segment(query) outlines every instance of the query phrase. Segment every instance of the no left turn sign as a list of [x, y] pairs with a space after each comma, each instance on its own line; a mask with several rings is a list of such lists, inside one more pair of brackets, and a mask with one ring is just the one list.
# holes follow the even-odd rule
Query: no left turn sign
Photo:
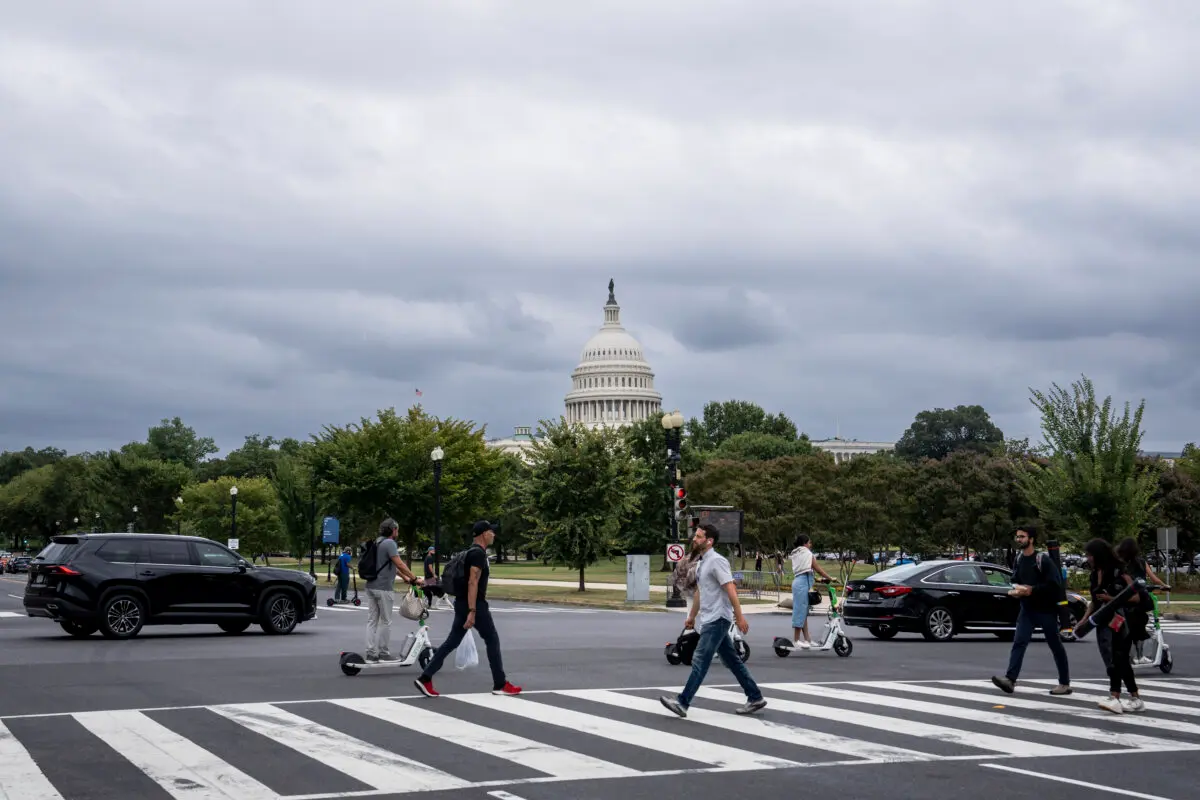
[[683, 559], [685, 551], [684, 546], [680, 544], [669, 544], [667, 547], [667, 560], [670, 562], [679, 562]]

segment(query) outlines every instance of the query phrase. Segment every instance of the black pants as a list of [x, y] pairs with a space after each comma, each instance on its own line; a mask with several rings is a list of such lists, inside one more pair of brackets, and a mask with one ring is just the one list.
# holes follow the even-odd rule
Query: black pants
[[1135, 642], [1126, 625], [1120, 632], [1115, 632], [1107, 626], [1097, 627], [1097, 644], [1106, 668], [1110, 683], [1110, 693], [1120, 694], [1122, 681], [1129, 693], [1136, 694], [1138, 690], [1131, 661], [1131, 652]]
[[[477, 601], [474, 630], [483, 638], [486, 646], [486, 653], [493, 680], [493, 689], [502, 689], [507, 682], [503, 668], [499, 636], [486, 601]], [[466, 597], [455, 597], [454, 608], [454, 619], [446, 638], [436, 651], [432, 659], [420, 676], [421, 681], [431, 679], [441, 668], [446, 657], [460, 645], [468, 632], [463, 628], [469, 612]]]

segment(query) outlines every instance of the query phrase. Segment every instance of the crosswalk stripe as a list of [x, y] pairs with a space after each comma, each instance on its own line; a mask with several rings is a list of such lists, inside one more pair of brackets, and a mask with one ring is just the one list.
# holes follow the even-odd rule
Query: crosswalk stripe
[[[821, 749], [878, 762], [892, 762], [934, 760], [936, 756], [909, 749], [888, 746], [806, 729], [756, 717], [741, 717], [694, 707], [688, 709], [687, 719], [709, 726], [816, 749]], [[660, 714], [664, 710], [659, 702], [639, 697], [602, 690], [559, 691], [558, 694], [650, 713]], [[713, 689], [702, 689], [698, 695], [720, 700], [728, 699], [734, 702], [745, 702], [744, 696]]]
[[429, 711], [414, 704], [381, 703], [371, 699], [332, 700], [331, 703], [398, 725], [419, 730], [423, 733], [554, 776], [568, 778], [624, 777], [640, 775], [640, 771], [620, 765], [449, 716]]
[[518, 700], [490, 695], [453, 695], [454, 700], [573, 730], [659, 752], [732, 770], [755, 770], [800, 766], [797, 762], [748, 752], [714, 743], [548, 705], [532, 700]]
[[[901, 718], [891, 717], [805, 702], [799, 702], [772, 698], [772, 705], [778, 709], [793, 713], [910, 736], [948, 742], [989, 751], [1014, 755], [1033, 755], [1039, 753], [1050, 755], [1077, 755], [1080, 751], [987, 734], [960, 730]], [[764, 684], [767, 688], [787, 690], [795, 684]]]
[[1172, 688], [1188, 692], [1196, 692], [1195, 698], [1200, 700], [1200, 685], [1194, 684], [1186, 684], [1175, 681], [1171, 681], [1158, 679], [1147, 679], [1137, 676], [1136, 680], [1139, 687], [1144, 685], [1153, 687], [1168, 688]]
[[[1200, 702], [1200, 697], [1172, 692], [1159, 691], [1154, 689], [1140, 690], [1139, 695], [1145, 697], [1187, 702]], [[1074, 681], [1074, 685], [1082, 686], [1099, 691], [1108, 691], [1107, 681], [1097, 679], [1095, 680], [1082, 680]], [[1182, 714], [1200, 716], [1200, 708], [1177, 706]], [[1055, 680], [1031, 679], [1027, 683], [1038, 683], [1057, 684]]]
[[0, 611], [0, 618], [11, 618], [26, 617], [27, 615], [23, 613], [15, 612], [4, 611]]
[[103, 711], [76, 713], [75, 718], [80, 724], [137, 767], [173, 797], [194, 800], [278, 800], [279, 796], [268, 787], [202, 748], [138, 711]]
[[376, 789], [392, 792], [419, 791], [463, 788], [472, 785], [467, 781], [357, 739], [266, 703], [212, 706], [212, 711], [311, 758], [319, 758], [321, 762]]
[[0, 720], [0, 798], [7, 800], [63, 800], [62, 796], [49, 781], [24, 746], [16, 739], [5, 725]]
[[[833, 699], [872, 704], [886, 703], [889, 708], [985, 723], [989, 725], [1027, 730], [1031, 727], [1028, 719], [1001, 714], [993, 711], [982, 711], [938, 703], [845, 690], [828, 687], [815, 687], [792, 684], [775, 684], [770, 686], [788, 691]], [[1036, 731], [1059, 736], [1103, 741], [1113, 745], [1142, 749], [1174, 749], [1176, 743], [1169, 740], [1135, 734], [1130, 734], [1037, 720]], [[982, 744], [974, 744], [970, 738], [977, 735], [965, 732], [962, 744], [992, 749]], [[1023, 753], [1013, 750], [1017, 756]]]
[[[1099, 696], [1091, 698], [1074, 695], [1058, 698], [1053, 702], [1006, 695], [997, 696], [997, 691], [990, 682], [974, 681], [948, 681], [945, 683], [976, 688], [976, 692], [962, 691], [940, 687], [907, 684], [867, 683], [863, 685], [879, 688], [894, 688], [901, 691], [951, 699], [958, 699], [1052, 713], [1093, 720], [1097, 719], [1097, 712], [1070, 701], [1095, 702]], [[1160, 732], [1168, 730], [1180, 733], [1200, 735], [1200, 725], [1161, 718], [1150, 719], [1132, 715], [1110, 715], [1104, 719], [1122, 724], [1152, 728]], [[1044, 692], [1030, 687], [1017, 686], [1015, 691], [1019, 694], [1044, 696]]]

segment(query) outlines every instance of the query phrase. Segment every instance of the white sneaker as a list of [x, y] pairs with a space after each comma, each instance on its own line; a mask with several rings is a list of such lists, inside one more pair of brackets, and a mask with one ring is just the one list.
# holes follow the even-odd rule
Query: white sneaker
[[1144, 712], [1146, 707], [1144, 702], [1139, 698], [1135, 697], [1128, 700], [1123, 701], [1122, 704], [1124, 712], [1133, 713], [1137, 713]]
[[795, 648], [799, 649], [806, 650], [810, 648], [810, 643], [806, 640], [798, 640], [794, 642]]
[[1118, 698], [1114, 698], [1110, 696], [1098, 703], [1099, 708], [1109, 711], [1116, 714], [1122, 714], [1124, 710], [1122, 703]]

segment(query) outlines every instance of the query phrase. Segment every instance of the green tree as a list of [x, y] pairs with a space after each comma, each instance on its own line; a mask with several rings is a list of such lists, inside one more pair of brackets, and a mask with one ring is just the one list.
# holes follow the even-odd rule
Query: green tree
[[194, 429], [185, 425], [178, 416], [172, 419], [162, 419], [160, 425], [149, 428], [147, 442], [132, 442], [124, 446], [121, 451], [123, 454], [136, 456], [148, 460], [157, 460], [182, 465], [190, 470], [195, 470], [206, 457], [219, 451], [212, 437], [199, 437]]
[[1020, 485], [1030, 503], [1063, 535], [1084, 539], [1096, 537], [1112, 542], [1127, 536], [1136, 536], [1153, 509], [1153, 499], [1158, 482], [1157, 469], [1139, 467], [1144, 399], [1132, 415], [1128, 401], [1120, 418], [1113, 409], [1111, 396], [1098, 403], [1092, 382], [1085, 375], [1067, 390], [1054, 384], [1048, 393], [1032, 390], [1031, 402], [1042, 414], [1042, 432], [1050, 455], [1043, 461], [1028, 462], [1019, 475]]
[[687, 434], [697, 449], [705, 451], [717, 449], [729, 438], [742, 433], [755, 432], [792, 440], [799, 438], [795, 424], [785, 414], [767, 414], [762, 407], [748, 401], [730, 400], [721, 402], [709, 402], [704, 407], [701, 419], [691, 418], [686, 425]]
[[895, 451], [897, 455], [912, 461], [918, 461], [924, 458], [941, 459], [953, 452], [963, 451], [987, 453], [1002, 450], [1005, 445], [1003, 433], [991, 420], [984, 408], [979, 405], [959, 405], [952, 409], [937, 408], [920, 412], [896, 444]]
[[272, 477], [281, 458], [298, 455], [301, 450], [301, 443], [292, 437], [278, 440], [271, 436], [261, 437], [258, 433], [246, 436], [242, 446], [223, 457], [209, 460], [201, 464], [197, 470], [200, 480], [208, 480], [224, 475], [241, 478], [246, 477]]
[[32, 447], [27, 447], [21, 451], [6, 451], [0, 454], [0, 485], [6, 484], [21, 474], [39, 467], [55, 463], [66, 457], [66, 452], [60, 449], [49, 447], [35, 451]]
[[1200, 450], [1195, 443], [1188, 443], [1183, 449], [1180, 458], [1176, 460], [1176, 467], [1183, 472], [1187, 474], [1195, 481], [1200, 482]]
[[316, 489], [311, 467], [300, 455], [280, 455], [271, 467], [273, 473], [269, 479], [275, 491], [282, 528], [291, 552], [301, 556], [306, 553], [315, 545], [316, 533], [316, 516], [318, 512]]
[[[411, 559], [420, 534], [427, 542], [432, 536], [435, 504], [431, 451], [439, 446], [445, 451], [440, 485], [442, 532], [453, 532], [467, 527], [473, 520], [498, 514], [505, 498], [507, 474], [501, 453], [486, 446], [483, 427], [476, 429], [471, 422], [431, 417], [417, 405], [400, 417], [393, 408], [379, 411], [377, 420], [363, 418], [358, 425], [328, 426], [314, 439], [311, 460], [319, 488], [328, 498], [328, 508], [375, 517], [375, 526], [384, 516], [395, 519], [406, 538]], [[443, 548], [464, 542], [447, 541], [443, 537]]]
[[711, 453], [711, 458], [716, 459], [747, 461], [764, 461], [791, 456], [807, 455], [813, 453], [813, 447], [806, 437], [792, 438], [756, 431], [746, 431], [729, 437]]
[[1157, 547], [1157, 527], [1176, 527], [1179, 550], [1190, 557], [1200, 548], [1200, 482], [1178, 464], [1158, 470], [1158, 483], [1154, 497], [1154, 509], [1143, 526], [1141, 540], [1145, 550]]
[[537, 439], [529, 452], [530, 474], [522, 489], [522, 497], [527, 516], [542, 539], [542, 555], [579, 571], [579, 591], [585, 591], [585, 569], [616, 547], [622, 527], [637, 511], [639, 499], [636, 467], [628, 449], [626, 438], [620, 431], [605, 427], [590, 429], [581, 425], [542, 421]]
[[123, 530], [130, 522], [135, 526], [135, 530], [165, 532], [176, 511], [176, 499], [184, 486], [192, 482], [192, 469], [180, 462], [169, 462], [128, 453], [113, 452], [92, 462], [89, 470], [90, 492], [97, 510], [101, 513], [100, 525], [112, 531]]
[[240, 553], [251, 557], [285, 549], [287, 545], [274, 488], [269, 481], [263, 478], [236, 479], [231, 477], [223, 477], [187, 487], [182, 494], [183, 502], [180, 513], [187, 529], [195, 534], [223, 543], [233, 535], [233, 512], [231, 488], [237, 486], [236, 531]]

